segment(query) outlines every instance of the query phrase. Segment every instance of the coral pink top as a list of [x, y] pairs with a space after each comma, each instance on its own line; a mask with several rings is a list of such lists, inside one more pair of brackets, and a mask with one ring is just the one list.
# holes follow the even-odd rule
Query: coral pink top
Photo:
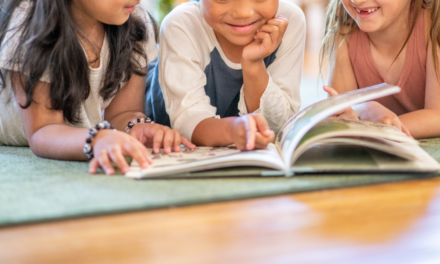
[[[424, 108], [425, 98], [426, 68], [427, 53], [425, 44], [424, 23], [424, 11], [422, 10], [418, 18], [414, 29], [408, 41], [406, 55], [405, 64], [397, 86], [403, 90], [398, 94], [393, 95], [375, 100], [380, 103], [398, 115], [422, 109]], [[378, 69], [372, 55], [369, 38], [366, 33], [358, 29], [351, 33], [349, 41], [349, 55], [359, 89], [386, 82], [384, 78]]]

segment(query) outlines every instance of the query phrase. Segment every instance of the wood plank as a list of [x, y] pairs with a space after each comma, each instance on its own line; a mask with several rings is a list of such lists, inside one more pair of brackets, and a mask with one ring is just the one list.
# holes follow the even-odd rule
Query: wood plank
[[179, 208], [66, 221], [0, 229], [0, 263], [422, 263], [440, 263], [440, 178], [426, 180], [317, 192]]

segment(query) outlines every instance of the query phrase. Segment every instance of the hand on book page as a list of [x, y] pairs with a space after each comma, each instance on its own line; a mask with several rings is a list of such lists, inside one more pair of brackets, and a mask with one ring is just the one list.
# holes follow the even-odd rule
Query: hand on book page
[[[349, 107], [331, 116], [349, 119], [360, 120], [358, 119], [394, 126], [396, 127], [407, 135], [412, 138], [412, 137], [409, 131], [400, 120], [396, 114], [390, 110], [379, 103], [374, 101], [368, 101], [370, 102], [365, 102], [352, 107]], [[324, 90], [328, 93], [330, 97], [338, 95], [339, 93], [331, 87], [327, 86], [324, 86]]]
[[[350, 107], [349, 107], [330, 116], [333, 117], [337, 117], [342, 118], [355, 120], [359, 120], [359, 118], [355, 111]], [[323, 86], [324, 91], [328, 93], [329, 97], [335, 96], [339, 94], [338, 92], [331, 87], [327, 86]]]
[[369, 101], [355, 106], [355, 108], [359, 114], [362, 120], [365, 120], [373, 122], [380, 123], [397, 127], [400, 130], [410, 137], [413, 138], [410, 133], [408, 129], [401, 121], [397, 115], [393, 112], [378, 102], [373, 101]]
[[243, 150], [265, 149], [268, 145], [270, 143], [274, 141], [275, 136], [274, 132], [270, 129], [268, 124], [266, 120], [263, 115], [252, 113], [254, 114], [247, 114], [235, 119], [232, 128], [231, 133], [231, 137], [234, 143], [238, 149]]

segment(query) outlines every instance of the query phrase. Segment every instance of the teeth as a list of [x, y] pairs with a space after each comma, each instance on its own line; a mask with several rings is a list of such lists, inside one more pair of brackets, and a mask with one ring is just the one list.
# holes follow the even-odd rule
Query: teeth
[[370, 13], [374, 12], [378, 10], [378, 8], [374, 8], [363, 11], [357, 8], [355, 8], [356, 12], [361, 13], [362, 12], [366, 12]]

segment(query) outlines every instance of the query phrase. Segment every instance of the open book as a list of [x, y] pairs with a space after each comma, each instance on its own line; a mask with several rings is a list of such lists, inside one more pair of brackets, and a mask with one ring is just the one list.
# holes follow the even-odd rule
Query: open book
[[222, 147], [198, 147], [194, 150], [183, 148], [182, 152], [167, 154], [153, 154], [153, 163], [148, 169], [142, 170], [136, 162], [131, 163], [130, 171], [125, 176], [132, 178], [177, 177], [239, 176], [248, 175], [275, 176], [291, 176], [296, 174], [315, 173], [372, 173], [376, 172], [385, 173], [428, 173], [440, 171], [439, 163], [418, 146], [418, 142], [394, 127], [365, 121], [359, 121], [336, 118], [330, 116], [350, 106], [400, 92], [400, 87], [384, 84], [360, 89], [325, 99], [310, 106], [299, 112], [287, 121], [276, 137], [275, 143], [271, 144], [265, 150], [241, 151], [232, 146]]

